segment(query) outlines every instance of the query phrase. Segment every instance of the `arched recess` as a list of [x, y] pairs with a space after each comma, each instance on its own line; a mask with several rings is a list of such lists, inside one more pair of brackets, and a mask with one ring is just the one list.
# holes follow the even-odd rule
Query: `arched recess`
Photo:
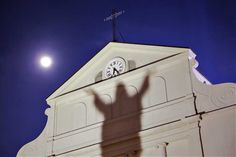
[[153, 106], [158, 105], [167, 101], [168, 100], [167, 97], [166, 83], [165, 79], [161, 76], [151, 76], [149, 80], [149, 87], [146, 93], [145, 92], [143, 96], [142, 94], [142, 103], [143, 109]]
[[103, 111], [99, 111], [97, 108], [95, 114], [96, 116], [96, 122], [100, 122], [111, 119], [112, 115], [111, 117], [112, 105], [111, 107], [112, 103], [112, 99], [111, 96], [107, 94], [102, 94], [104, 95], [100, 95], [101, 100], [106, 104], [104, 104], [105, 106], [103, 107]]
[[79, 103], [65, 104], [61, 104], [57, 105], [56, 116], [56, 129], [57, 135], [60, 134], [72, 131], [86, 126], [87, 109], [85, 104], [81, 102], [77, 102]]
[[[138, 95], [138, 93], [137, 88], [131, 85], [130, 85], [123, 88], [122, 86], [122, 88], [117, 90], [117, 102], [119, 115], [124, 115], [136, 112], [141, 109], [141, 102], [139, 102]], [[119, 88], [118, 86], [117, 88]]]
[[150, 78], [150, 89], [148, 90], [148, 94], [149, 106], [153, 106], [163, 103], [167, 101], [167, 97], [166, 82], [164, 78], [160, 76], [155, 76]]

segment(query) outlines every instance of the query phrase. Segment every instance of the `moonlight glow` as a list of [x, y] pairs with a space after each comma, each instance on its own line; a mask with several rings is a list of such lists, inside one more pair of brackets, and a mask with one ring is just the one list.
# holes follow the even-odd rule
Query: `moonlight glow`
[[41, 66], [45, 68], [49, 68], [50, 67], [52, 63], [52, 59], [48, 56], [43, 56], [40, 60], [40, 62]]

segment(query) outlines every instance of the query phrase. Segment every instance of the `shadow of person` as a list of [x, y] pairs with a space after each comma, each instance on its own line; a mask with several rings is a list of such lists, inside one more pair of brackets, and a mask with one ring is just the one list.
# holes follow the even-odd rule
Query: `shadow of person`
[[[139, 157], [142, 149], [141, 146], [141, 142], [139, 132], [141, 129], [141, 124], [142, 98], [148, 89], [149, 87], [149, 74], [145, 77], [140, 89], [139, 89], [137, 93], [131, 96], [129, 94], [123, 83], [119, 83], [116, 88], [116, 100], [110, 104], [106, 104], [94, 90], [90, 90], [89, 92], [94, 95], [94, 103], [96, 107], [104, 116], [104, 120], [102, 128], [102, 141], [100, 146], [102, 153], [102, 157], [109, 157], [114, 156], [106, 152], [106, 147], [108, 147], [106, 143], [109, 139], [120, 138], [127, 136], [132, 136], [133, 141], [135, 141], [132, 148], [126, 150], [129, 152], [125, 152], [115, 155], [120, 157], [122, 156], [127, 157], [132, 156]], [[119, 118], [113, 123], [107, 121], [111, 116], [112, 111], [112, 118]], [[123, 120], [119, 120], [123, 115], [127, 117]]]

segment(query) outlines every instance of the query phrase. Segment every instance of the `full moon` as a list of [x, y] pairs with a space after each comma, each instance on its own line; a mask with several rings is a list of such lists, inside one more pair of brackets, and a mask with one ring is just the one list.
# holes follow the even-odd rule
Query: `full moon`
[[40, 60], [40, 62], [41, 66], [45, 68], [49, 68], [51, 66], [52, 62], [52, 61], [51, 57], [47, 56], [43, 56]]

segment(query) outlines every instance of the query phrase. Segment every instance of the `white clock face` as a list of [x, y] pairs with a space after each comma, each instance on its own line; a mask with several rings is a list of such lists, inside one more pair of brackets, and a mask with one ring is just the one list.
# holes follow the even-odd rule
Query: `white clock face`
[[125, 72], [126, 65], [125, 64], [125, 60], [119, 57], [118, 57], [116, 58], [115, 58], [108, 62], [107, 66], [105, 67], [104, 74], [105, 78], [108, 78], [116, 76], [124, 72]]

